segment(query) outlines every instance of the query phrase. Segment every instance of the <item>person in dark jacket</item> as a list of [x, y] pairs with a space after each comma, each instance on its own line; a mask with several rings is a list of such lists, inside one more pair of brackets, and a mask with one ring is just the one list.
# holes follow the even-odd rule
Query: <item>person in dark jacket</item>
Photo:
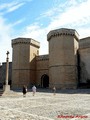
[[23, 97], [26, 97], [27, 89], [27, 88], [24, 84], [23, 89]]

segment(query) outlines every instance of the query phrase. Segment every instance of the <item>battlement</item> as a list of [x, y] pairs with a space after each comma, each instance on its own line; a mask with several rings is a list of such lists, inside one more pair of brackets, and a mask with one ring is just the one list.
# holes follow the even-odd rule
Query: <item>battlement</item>
[[68, 35], [66, 36], [70, 35], [68, 36], [74, 36], [78, 42], [79, 38], [79, 35], [76, 30], [72, 29], [62, 28], [60, 29], [53, 30], [48, 33], [47, 38], [48, 41], [53, 37], [64, 35]]
[[36, 60], [39, 61], [45, 60], [49, 60], [49, 55], [39, 55], [41, 56], [36, 56]]
[[29, 44], [38, 48], [40, 48], [40, 43], [35, 40], [31, 38], [17, 38], [12, 40], [12, 48], [13, 46], [13, 45], [20, 44]]
[[79, 49], [81, 49], [90, 48], [90, 37], [88, 37], [80, 39], [79, 44]]

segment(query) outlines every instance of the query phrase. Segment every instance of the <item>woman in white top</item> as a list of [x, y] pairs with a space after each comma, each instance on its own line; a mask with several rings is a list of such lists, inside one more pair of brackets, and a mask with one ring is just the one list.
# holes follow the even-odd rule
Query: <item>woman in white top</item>
[[34, 86], [32, 87], [33, 97], [35, 95], [36, 91], [36, 87]]

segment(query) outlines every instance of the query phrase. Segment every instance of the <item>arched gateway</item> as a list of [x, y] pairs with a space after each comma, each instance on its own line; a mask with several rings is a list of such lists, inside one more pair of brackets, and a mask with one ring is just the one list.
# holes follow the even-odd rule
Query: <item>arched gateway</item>
[[41, 76], [41, 87], [45, 88], [49, 87], [49, 76], [46, 74], [45, 74]]

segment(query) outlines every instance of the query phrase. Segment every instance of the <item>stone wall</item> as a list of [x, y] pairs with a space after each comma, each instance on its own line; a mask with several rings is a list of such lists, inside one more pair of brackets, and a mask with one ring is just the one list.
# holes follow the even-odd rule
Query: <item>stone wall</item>
[[41, 79], [44, 74], [48, 75], [49, 77], [49, 55], [39, 55], [41, 56], [37, 56], [36, 59], [36, 74], [37, 78], [36, 79], [37, 83], [36, 81], [37, 85], [40, 85], [41, 88]]
[[[6, 76], [6, 62], [2, 63], [2, 65], [0, 67], [0, 83], [5, 84]], [[12, 62], [9, 62], [9, 76], [8, 81], [11, 86], [12, 74]]]
[[89, 81], [90, 83], [90, 37], [85, 38], [81, 39], [80, 38], [79, 47], [80, 61], [80, 82], [83, 83], [87, 83]]

